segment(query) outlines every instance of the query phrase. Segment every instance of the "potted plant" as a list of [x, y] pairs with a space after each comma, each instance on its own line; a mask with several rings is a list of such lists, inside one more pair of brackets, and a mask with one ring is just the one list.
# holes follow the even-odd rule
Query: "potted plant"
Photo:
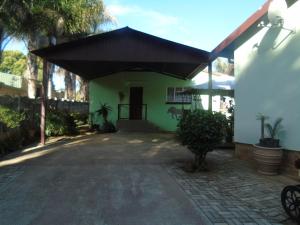
[[112, 111], [112, 108], [108, 105], [105, 103], [103, 104], [101, 104], [99, 109], [96, 111], [100, 116], [102, 115], [103, 120], [103, 124], [102, 128], [104, 132], [108, 133], [115, 132], [116, 130], [116, 129], [113, 123], [107, 119], [108, 117], [109, 112]]
[[[283, 151], [280, 145], [280, 142], [278, 138], [278, 135], [282, 128], [281, 124], [282, 118], [276, 119], [273, 126], [269, 123], [265, 124], [265, 121], [269, 118], [266, 116], [261, 114], [256, 118], [261, 121], [261, 137], [258, 144], [254, 144], [254, 158], [257, 164], [258, 172], [267, 175], [274, 175], [278, 174], [282, 159]], [[267, 128], [270, 137], [265, 137], [265, 128]]]

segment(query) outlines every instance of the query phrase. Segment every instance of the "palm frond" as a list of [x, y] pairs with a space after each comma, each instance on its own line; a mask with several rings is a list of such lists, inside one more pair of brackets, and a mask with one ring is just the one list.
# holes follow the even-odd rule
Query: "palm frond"
[[267, 129], [271, 138], [273, 138], [273, 128], [271, 124], [267, 123], [266, 125], [265, 123], [265, 126]]
[[273, 138], [277, 135], [281, 127], [282, 126], [280, 126], [283, 119], [282, 118], [278, 118], [274, 123], [273, 128]]
[[265, 126], [268, 130], [270, 137], [274, 139], [275, 137], [276, 136], [277, 136], [281, 128], [281, 126], [280, 125], [283, 119], [281, 118], [277, 118], [273, 125], [273, 127], [270, 123], [266, 124], [265, 125]]

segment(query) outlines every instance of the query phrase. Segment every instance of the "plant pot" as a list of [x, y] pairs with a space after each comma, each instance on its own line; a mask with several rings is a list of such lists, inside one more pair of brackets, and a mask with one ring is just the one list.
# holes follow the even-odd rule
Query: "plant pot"
[[280, 141], [279, 139], [267, 138], [262, 138], [264, 139], [260, 139], [259, 146], [268, 147], [274, 148], [278, 148], [280, 145]]
[[254, 158], [257, 164], [257, 169], [259, 173], [266, 175], [276, 175], [279, 173], [279, 169], [282, 161], [283, 151], [281, 147], [263, 147], [258, 145], [254, 145]]

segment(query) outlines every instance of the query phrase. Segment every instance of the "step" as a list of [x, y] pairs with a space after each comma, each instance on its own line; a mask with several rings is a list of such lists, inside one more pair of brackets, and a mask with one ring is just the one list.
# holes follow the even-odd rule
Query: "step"
[[146, 120], [118, 120], [116, 124], [117, 128], [118, 131], [123, 132], [154, 132], [160, 132], [160, 129], [156, 126], [150, 122]]

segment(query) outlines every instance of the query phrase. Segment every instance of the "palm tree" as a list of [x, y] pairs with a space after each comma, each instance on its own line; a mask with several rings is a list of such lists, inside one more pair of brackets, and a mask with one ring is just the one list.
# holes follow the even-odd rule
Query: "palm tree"
[[[67, 37], [77, 34], [89, 33], [90, 29], [97, 27], [99, 23], [105, 19], [104, 12], [104, 8], [102, 0], [55, 0], [57, 1], [49, 0], [21, 0], [3, 0], [0, 6], [0, 20], [7, 31], [15, 37], [25, 40], [29, 51], [34, 49], [40, 47], [41, 40], [45, 40], [46, 45], [56, 44], [51, 41], [57, 39], [61, 36]], [[45, 143], [45, 124], [46, 104], [45, 106], [48, 81], [48, 71], [49, 69], [46, 61], [44, 59], [43, 72], [43, 77], [41, 111], [41, 144]], [[38, 72], [37, 61], [37, 57], [29, 53], [28, 62], [28, 73], [29, 81], [33, 81], [28, 83], [29, 89], [29, 97], [35, 97], [35, 81], [37, 78]]]

